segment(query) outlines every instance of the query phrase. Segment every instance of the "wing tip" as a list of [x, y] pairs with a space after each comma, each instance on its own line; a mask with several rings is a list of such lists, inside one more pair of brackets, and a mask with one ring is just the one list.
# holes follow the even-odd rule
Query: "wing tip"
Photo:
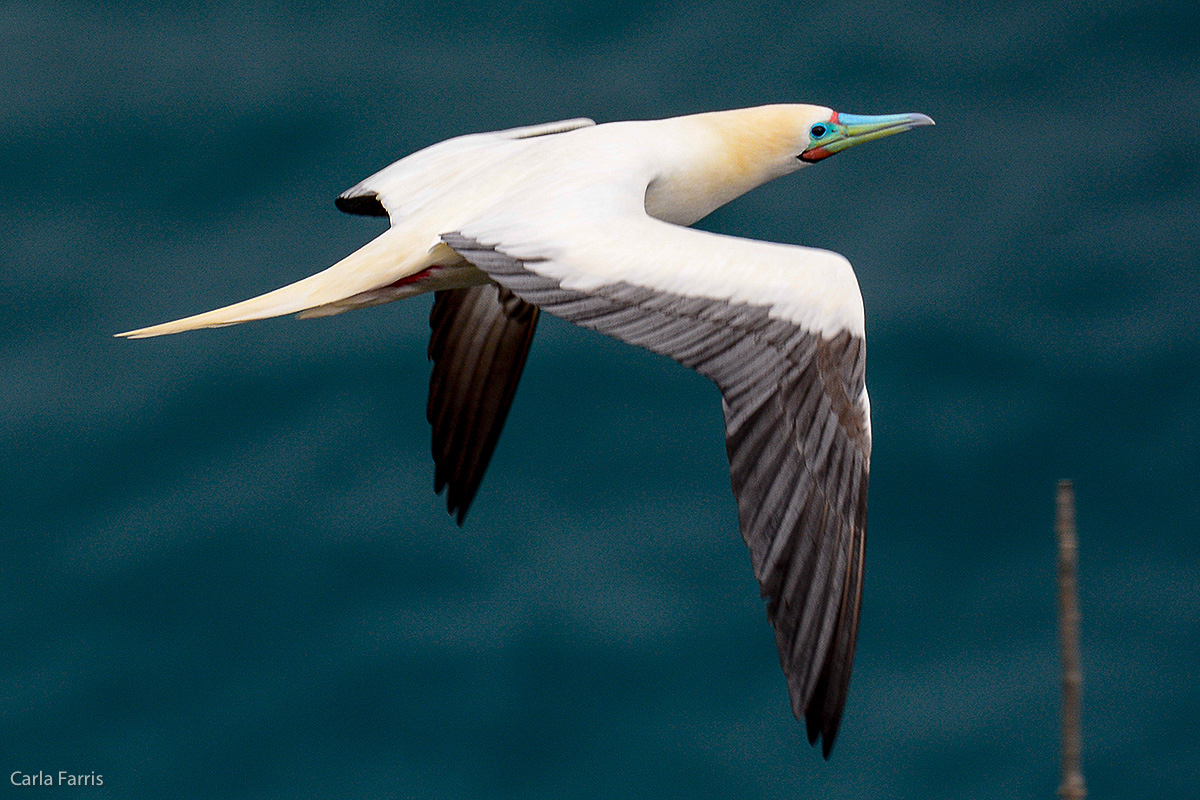
[[824, 760], [829, 760], [835, 743], [840, 725], [840, 712], [831, 718], [827, 718], [813, 710], [805, 714], [805, 721], [808, 743], [814, 747], [820, 739], [822, 756]]
[[441, 474], [440, 469], [435, 472], [435, 494], [440, 495], [445, 488], [446, 491], [446, 505], [447, 513], [453, 518], [459, 527], [463, 526], [473, 497], [462, 498], [453, 484], [449, 484], [445, 476]]
[[384, 217], [388, 216], [387, 210], [379, 199], [378, 194], [372, 191], [357, 193], [352, 189], [338, 196], [335, 200], [335, 206], [340, 210], [346, 213], [367, 216]]

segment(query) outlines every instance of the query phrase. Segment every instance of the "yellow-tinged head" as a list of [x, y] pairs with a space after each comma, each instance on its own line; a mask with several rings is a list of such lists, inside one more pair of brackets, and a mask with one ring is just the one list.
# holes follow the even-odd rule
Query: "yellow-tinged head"
[[840, 114], [827, 107], [799, 104], [779, 104], [727, 111], [706, 113], [663, 121], [670, 124], [667, 135], [673, 144], [646, 196], [646, 211], [657, 218], [689, 225], [725, 203], [758, 186], [852, 146], [923, 125], [931, 125], [934, 121], [922, 114], [867, 116]]
[[854, 145], [878, 139], [916, 127], [935, 124], [927, 115], [914, 113], [873, 116], [842, 114], [827, 107], [799, 104], [780, 104], [696, 116], [711, 125], [722, 141], [729, 167], [734, 172], [765, 171], [769, 173], [786, 174], [807, 163], [813, 163]]

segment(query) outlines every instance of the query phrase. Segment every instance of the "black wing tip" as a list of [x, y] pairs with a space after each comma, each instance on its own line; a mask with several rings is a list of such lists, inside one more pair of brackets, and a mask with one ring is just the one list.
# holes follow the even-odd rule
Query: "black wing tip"
[[810, 745], [815, 746], [818, 740], [821, 739], [821, 751], [824, 759], [829, 760], [836, 740], [840, 719], [826, 720], [814, 713], [806, 715], [807, 738]]
[[463, 527], [470, 504], [456, 502], [457, 499], [448, 494], [447, 499], [447, 512], [453, 518], [459, 527]]
[[447, 492], [447, 511], [455, 519], [458, 526], [462, 527], [474, 497], [474, 491], [470, 491], [468, 487], [457, 487], [451, 483]]
[[810, 696], [805, 700], [800, 699], [799, 692], [793, 692], [793, 685], [789, 679], [789, 691], [792, 695], [794, 717], [804, 725], [809, 745], [815, 746], [820, 739], [822, 756], [825, 760], [829, 760], [839, 731], [846, 700], [846, 685], [842, 683], [832, 685], [828, 664], [826, 670], [820, 677]]
[[459, 527], [463, 526], [473, 497], [465, 498], [460, 497], [454, 486], [448, 484], [446, 477], [442, 474], [440, 469], [435, 469], [434, 493], [438, 495], [447, 489], [446, 498], [447, 513], [454, 518]]
[[345, 194], [338, 196], [335, 200], [335, 204], [338, 209], [347, 213], [368, 216], [385, 217], [389, 214], [374, 192], [364, 194], [351, 195]]
[[[434, 429], [431, 447], [435, 470], [434, 492], [446, 491], [446, 510], [462, 527], [499, 438], [526, 359], [538, 317], [537, 309], [493, 284], [438, 291], [430, 315], [431, 333], [427, 355], [434, 362], [425, 417]], [[475, 331], [484, 331], [491, 346], [483, 348]]]
[[456, 503], [454, 498], [447, 498], [447, 512], [455, 521], [458, 527], [463, 527], [469, 508], [469, 504], [465, 503]]

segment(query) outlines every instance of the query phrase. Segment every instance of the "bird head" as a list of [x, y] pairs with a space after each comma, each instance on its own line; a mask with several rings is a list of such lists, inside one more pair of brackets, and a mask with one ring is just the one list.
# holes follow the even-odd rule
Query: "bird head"
[[736, 197], [767, 182], [789, 174], [851, 146], [934, 122], [923, 114], [864, 116], [840, 114], [827, 107], [799, 104], [778, 104], [680, 117], [648, 123], [663, 131], [665, 146], [657, 152], [656, 173], [645, 194], [645, 208], [650, 215], [669, 222], [690, 225]]
[[808, 121], [804, 131], [805, 143], [803, 150], [796, 157], [803, 162], [812, 163], [822, 160], [855, 145], [875, 140], [917, 127], [934, 124], [933, 120], [924, 114], [914, 113], [870, 116], [845, 114], [822, 108]]

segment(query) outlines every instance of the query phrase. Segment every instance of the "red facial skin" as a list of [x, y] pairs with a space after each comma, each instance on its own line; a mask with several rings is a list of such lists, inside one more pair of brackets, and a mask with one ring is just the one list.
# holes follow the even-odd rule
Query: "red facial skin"
[[810, 163], [814, 163], [833, 155], [822, 147], [808, 150], [799, 156], [800, 160]]

